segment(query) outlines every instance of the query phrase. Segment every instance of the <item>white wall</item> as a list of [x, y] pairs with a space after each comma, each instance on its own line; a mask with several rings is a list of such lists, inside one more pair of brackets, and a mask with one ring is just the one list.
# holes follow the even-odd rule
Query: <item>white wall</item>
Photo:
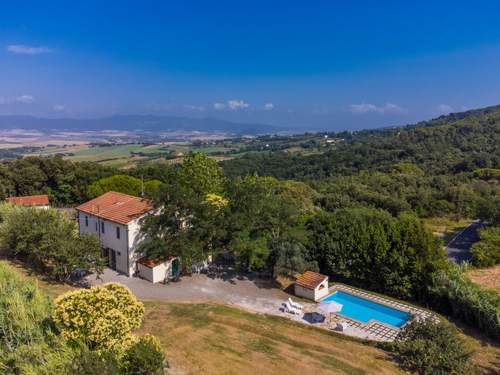
[[163, 262], [157, 265], [153, 268], [150, 268], [140, 263], [137, 263], [138, 270], [139, 272], [139, 276], [154, 283], [163, 282], [167, 277], [171, 277], [172, 265], [172, 260]]
[[328, 279], [326, 279], [319, 285], [314, 290], [312, 289], [306, 288], [300, 285], [295, 284], [294, 289], [296, 295], [305, 298], [315, 301], [318, 301], [328, 295], [329, 291], [328, 286]]
[[315, 299], [315, 295], [314, 290], [302, 287], [301, 285], [295, 284], [295, 295], [299, 296], [300, 297], [306, 298], [314, 301]]
[[[127, 236], [129, 236], [127, 229], [128, 229], [127, 225], [116, 223], [108, 220], [102, 219], [92, 215], [81, 212], [79, 212], [79, 222], [80, 234], [88, 233], [99, 237], [102, 248], [109, 248], [115, 250], [116, 258], [116, 270], [124, 273], [130, 276], [134, 273], [130, 271], [134, 269], [131, 259], [129, 257], [129, 252], [127, 240]], [[117, 238], [117, 227], [120, 227], [120, 238]], [[102, 222], [104, 225], [104, 232], [103, 234], [101, 228]], [[88, 217], [88, 227], [86, 224], [85, 217]]]
[[137, 262], [138, 273], [140, 277], [145, 279], [151, 282], [155, 282], [154, 281], [153, 269], [146, 266], [142, 264], [138, 263]]

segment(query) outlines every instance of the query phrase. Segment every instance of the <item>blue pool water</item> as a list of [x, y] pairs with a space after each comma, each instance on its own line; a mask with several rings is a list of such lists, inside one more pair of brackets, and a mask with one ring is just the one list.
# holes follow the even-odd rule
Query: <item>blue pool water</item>
[[408, 313], [380, 304], [351, 294], [340, 291], [336, 291], [322, 300], [323, 301], [334, 301], [344, 306], [339, 313], [347, 317], [366, 323], [370, 320], [373, 319], [399, 328], [407, 322], [410, 317]]

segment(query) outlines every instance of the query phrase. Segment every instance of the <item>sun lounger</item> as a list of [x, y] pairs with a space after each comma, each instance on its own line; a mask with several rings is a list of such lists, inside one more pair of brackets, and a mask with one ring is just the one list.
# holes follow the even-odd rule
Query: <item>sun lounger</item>
[[290, 297], [287, 302], [294, 308], [298, 310], [302, 310], [303, 308], [303, 306], [302, 305], [298, 303], [293, 301]]
[[284, 303], [283, 304], [283, 311], [289, 313], [296, 315], [299, 315], [300, 313], [300, 311], [295, 308], [287, 301]]

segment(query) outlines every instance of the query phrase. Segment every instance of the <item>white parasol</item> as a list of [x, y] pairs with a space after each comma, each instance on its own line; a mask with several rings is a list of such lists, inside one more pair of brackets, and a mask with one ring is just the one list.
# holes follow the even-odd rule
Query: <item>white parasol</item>
[[325, 302], [320, 302], [317, 307], [318, 312], [323, 315], [326, 316], [332, 313], [340, 312], [342, 310], [343, 306], [343, 305], [338, 303], [334, 301], [323, 301]]

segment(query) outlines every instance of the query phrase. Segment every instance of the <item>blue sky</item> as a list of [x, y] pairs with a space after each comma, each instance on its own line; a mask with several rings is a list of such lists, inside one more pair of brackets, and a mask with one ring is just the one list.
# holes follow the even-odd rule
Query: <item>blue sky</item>
[[500, 4], [494, 1], [421, 1], [417, 2], [397, 1], [216, 1], [32, 1], [3, 2], [0, 13], [0, 114], [29, 114], [47, 117], [97, 117], [115, 114], [144, 113], [223, 118], [236, 121], [300, 126], [306, 129], [352, 129], [404, 124], [454, 111], [500, 103]]

